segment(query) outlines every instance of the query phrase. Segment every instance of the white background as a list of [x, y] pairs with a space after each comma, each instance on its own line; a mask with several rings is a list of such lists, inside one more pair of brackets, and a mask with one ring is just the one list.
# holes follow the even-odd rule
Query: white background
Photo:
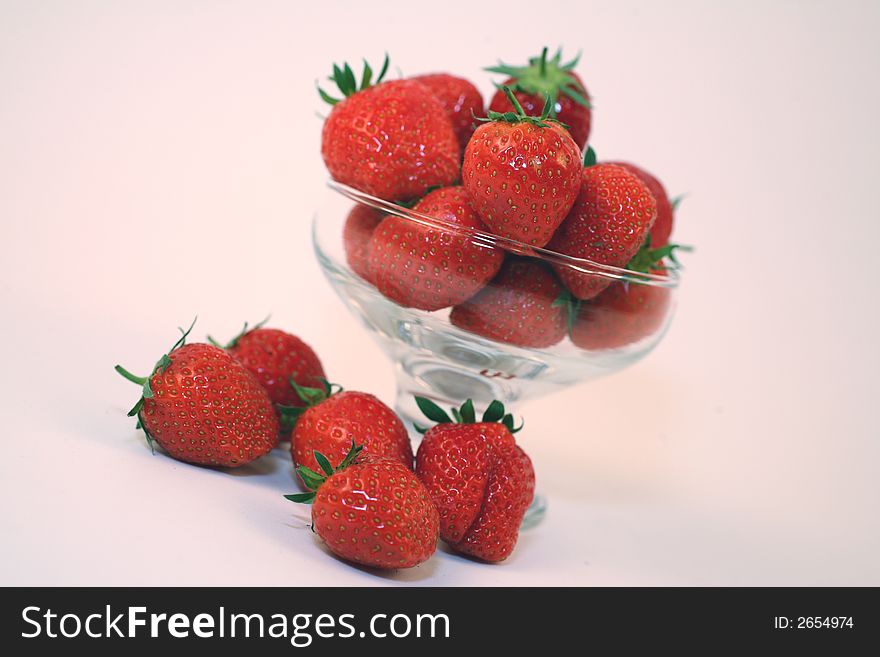
[[[880, 3], [872, 2], [596, 2], [546, 3], [178, 2], [0, 2], [0, 294], [3, 355], [0, 388], [1, 584], [144, 584], [735, 585], [880, 584], [878, 513], [878, 249]], [[332, 61], [380, 60], [386, 49], [405, 74], [449, 69], [472, 78], [488, 94], [492, 79], [479, 70], [499, 58], [515, 62], [558, 42], [584, 54], [580, 69], [595, 102], [593, 143], [602, 158], [634, 160], [661, 176], [672, 194], [686, 192], [675, 236], [695, 246], [680, 293], [679, 314], [664, 343], [648, 359], [621, 374], [528, 404], [522, 443], [532, 457], [551, 508], [543, 524], [523, 535], [514, 555], [501, 566], [480, 565], [442, 551], [430, 563], [406, 572], [386, 575], [352, 567], [330, 557], [306, 528], [305, 514], [280, 496], [293, 487], [288, 459], [277, 456], [231, 474], [193, 467], [151, 454], [125, 414], [138, 392], [111, 370], [117, 361], [144, 372], [175, 338], [176, 327], [199, 313], [198, 334], [233, 335], [243, 321], [265, 317], [313, 343], [333, 380], [393, 399], [391, 366], [334, 296], [319, 271], [308, 239], [310, 219], [324, 192], [314, 80], [327, 74]]]

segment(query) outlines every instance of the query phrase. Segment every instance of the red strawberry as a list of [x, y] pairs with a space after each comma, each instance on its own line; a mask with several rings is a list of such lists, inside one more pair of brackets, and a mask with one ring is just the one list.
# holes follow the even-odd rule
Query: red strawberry
[[350, 451], [335, 470], [325, 456], [316, 451], [314, 455], [325, 475], [302, 466], [298, 468], [300, 476], [314, 492], [284, 496], [292, 501], [301, 503], [314, 500], [312, 508], [312, 527], [332, 552], [343, 559], [368, 566], [390, 569], [413, 567], [427, 560], [435, 551], [439, 536], [438, 512], [423, 485], [411, 470], [392, 459], [360, 453], [361, 448], [352, 443]]
[[374, 231], [370, 244], [370, 269], [376, 286], [386, 296], [400, 305], [432, 311], [460, 303], [480, 290], [497, 272], [503, 260], [503, 253], [495, 246], [476, 240], [472, 235], [473, 230], [486, 231], [485, 227], [476, 214], [465, 190], [461, 186], [433, 190], [413, 208], [415, 212], [430, 216], [442, 222], [463, 229], [447, 228], [441, 224], [421, 223], [410, 218], [387, 216]]
[[593, 299], [583, 302], [567, 299], [570, 319], [570, 338], [575, 345], [585, 350], [603, 350], [624, 347], [656, 333], [666, 321], [671, 303], [671, 288], [639, 276], [641, 274], [669, 277], [669, 269], [663, 261], [668, 257], [675, 263], [674, 251], [678, 249], [691, 250], [675, 243], [653, 248], [645, 242], [626, 267], [634, 273], [629, 281], [614, 282]]
[[138, 415], [138, 426], [143, 428], [151, 446], [154, 439], [172, 457], [189, 463], [228, 467], [244, 465], [267, 453], [277, 444], [279, 427], [273, 406], [266, 392], [252, 375], [225, 351], [208, 344], [185, 344], [187, 330], [170, 351], [159, 360], [149, 377], [138, 377], [117, 365], [116, 370], [127, 379], [143, 386], [143, 395], [128, 415]]
[[612, 162], [608, 164], [616, 164], [630, 171], [642, 180], [651, 192], [657, 204], [657, 216], [650, 233], [651, 237], [650, 244], [652, 248], [659, 248], [668, 244], [672, 232], [674, 217], [674, 208], [662, 183], [652, 174], [633, 164], [622, 162]]
[[[252, 373], [268, 393], [273, 403], [294, 406], [302, 405], [301, 399], [290, 383], [291, 379], [301, 386], [316, 387], [321, 385], [325, 375], [321, 362], [311, 347], [297, 337], [278, 329], [262, 328], [262, 322], [249, 331], [246, 323], [242, 332], [224, 347], [233, 357]], [[216, 346], [220, 346], [209, 337], [209, 341]]]
[[572, 343], [585, 350], [603, 350], [623, 347], [636, 342], [655, 333], [664, 324], [671, 299], [671, 290], [665, 287], [629, 282], [615, 282], [593, 299], [581, 304], [570, 332]]
[[359, 276], [368, 282], [374, 283], [369, 264], [369, 245], [372, 234], [383, 218], [383, 214], [378, 210], [358, 203], [350, 212], [346, 220], [343, 230], [343, 242], [347, 261], [352, 270]]
[[[567, 255], [586, 259], [603, 265], [625, 267], [642, 245], [653, 225], [656, 215], [656, 201], [647, 186], [634, 174], [620, 166], [609, 164], [598, 164], [583, 168], [580, 191], [573, 208], [548, 245], [548, 249]], [[613, 279], [581, 272], [563, 264], [554, 264], [555, 268], [563, 282], [575, 297], [585, 300], [594, 297], [609, 285]]]
[[469, 80], [443, 73], [418, 76], [411, 78], [425, 85], [443, 106], [451, 121], [460, 145], [462, 152], [477, 126], [474, 117], [482, 117], [485, 112], [483, 98], [475, 86]]
[[[568, 63], [561, 63], [561, 49], [551, 59], [547, 58], [548, 50], [544, 48], [540, 57], [530, 58], [528, 66], [518, 67], [502, 64], [485, 69], [508, 76], [502, 85], [511, 87], [517, 99], [528, 114], [537, 114], [544, 105], [546, 97], [550, 96], [553, 103], [550, 116], [565, 124], [579, 148], [584, 148], [589, 138], [591, 123], [591, 107], [588, 94], [581, 79], [572, 69], [577, 65], [580, 55]], [[490, 110], [503, 113], [513, 111], [514, 107], [503, 91], [499, 89], [490, 102]]]
[[453, 413], [458, 423], [454, 423], [435, 403], [423, 398], [417, 398], [418, 404], [429, 418], [439, 423], [427, 431], [417, 453], [416, 472], [438, 509], [440, 518], [440, 537], [457, 551], [488, 562], [498, 562], [509, 556], [516, 544], [520, 525], [534, 494], [535, 478], [531, 460], [515, 442], [512, 415], [505, 414], [503, 405], [496, 401], [491, 404], [480, 422], [476, 421], [473, 403], [469, 400]]
[[399, 80], [381, 83], [388, 64], [387, 58], [375, 86], [370, 86], [372, 71], [366, 63], [362, 84], [358, 85], [348, 64], [341, 69], [335, 66], [332, 79], [345, 97], [340, 101], [319, 90], [323, 98], [334, 106], [324, 124], [322, 134], [322, 156], [331, 176], [337, 181], [386, 200], [405, 200], [419, 197], [432, 187], [452, 184], [458, 177], [461, 151], [452, 125], [441, 104], [425, 86], [412, 80]]
[[303, 401], [308, 404], [308, 408], [285, 407], [285, 420], [294, 422], [291, 437], [291, 452], [294, 463], [314, 469], [318, 467], [313, 455], [315, 451], [321, 452], [334, 461], [339, 461], [347, 454], [353, 439], [362, 445], [367, 453], [392, 459], [412, 470], [413, 454], [409, 436], [405, 426], [393, 410], [371, 394], [351, 391], [337, 392], [328, 384], [324, 389], [296, 387]]
[[511, 258], [505, 262], [499, 273], [488, 286], [466, 302], [453, 308], [449, 321], [460, 328], [494, 340], [524, 347], [543, 348], [551, 346], [559, 342], [565, 337], [567, 324], [567, 309], [556, 301], [564, 290], [551, 270], [536, 260]]
[[556, 122], [548, 118], [549, 101], [540, 117], [528, 117], [507, 88], [516, 111], [504, 114], [490, 112], [488, 122], [479, 127], [468, 144], [462, 166], [462, 179], [480, 217], [493, 232], [501, 236], [540, 247], [547, 243], [570, 209], [577, 195], [580, 182], [580, 151], [568, 133]]

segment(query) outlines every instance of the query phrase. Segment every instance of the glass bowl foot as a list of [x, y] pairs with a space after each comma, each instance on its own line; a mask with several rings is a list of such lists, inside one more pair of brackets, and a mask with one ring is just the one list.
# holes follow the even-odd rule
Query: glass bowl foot
[[526, 511], [520, 529], [527, 530], [539, 524], [543, 519], [547, 509], [547, 503], [546, 499], [540, 492], [536, 492], [532, 502]]

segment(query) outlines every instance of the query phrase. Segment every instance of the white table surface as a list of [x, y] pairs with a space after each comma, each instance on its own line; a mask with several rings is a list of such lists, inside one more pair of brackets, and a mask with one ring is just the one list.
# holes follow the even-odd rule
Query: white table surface
[[[0, 290], [3, 373], [0, 382], [0, 496], [3, 512], [0, 584], [164, 584], [705, 585], [880, 584], [878, 512], [878, 289], [875, 264], [880, 247], [878, 200], [880, 4], [874, 2], [581, 2], [559, 7], [552, 22], [509, 1], [502, 16], [492, 3], [380, 3], [198, 2], [0, 2], [0, 8]], [[393, 399], [391, 366], [330, 291], [311, 253], [308, 224], [324, 190], [314, 83], [336, 60], [380, 59], [386, 48], [405, 74], [448, 69], [472, 77], [487, 94], [491, 78], [479, 70], [498, 58], [520, 61], [546, 43], [585, 50], [580, 69], [595, 100], [594, 145], [604, 159], [633, 159], [661, 176], [672, 194], [686, 192], [675, 236], [699, 247], [688, 259], [677, 318], [664, 343], [649, 358], [621, 374], [533, 402], [521, 409], [529, 424], [522, 437], [551, 505], [544, 523], [523, 535], [514, 555], [501, 566], [479, 565], [443, 551], [422, 567], [388, 576], [352, 567], [327, 555], [306, 527], [305, 516], [280, 496], [293, 489], [289, 459], [278, 455], [231, 474], [188, 466], [150, 452], [126, 414], [137, 390], [112, 371], [115, 362], [145, 371], [175, 336], [175, 327], [199, 313], [197, 332], [224, 336], [265, 315], [314, 344], [334, 380]]]

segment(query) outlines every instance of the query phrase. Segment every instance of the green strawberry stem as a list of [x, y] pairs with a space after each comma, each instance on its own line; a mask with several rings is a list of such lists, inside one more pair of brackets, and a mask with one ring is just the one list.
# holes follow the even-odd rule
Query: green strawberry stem
[[332, 475], [345, 469], [354, 463], [363, 449], [363, 445], [358, 445], [352, 440], [351, 446], [347, 454], [335, 469], [328, 458], [316, 449], [313, 453], [315, 458], [324, 474], [318, 473], [303, 465], [297, 466], [296, 471], [310, 491], [303, 493], [284, 495], [286, 499], [298, 503], [309, 503], [314, 500], [317, 489]]
[[[139, 417], [139, 413], [143, 406], [145, 400], [154, 397], [149, 380], [158, 372], [164, 373], [171, 364], [170, 354], [185, 344], [187, 338], [197, 321], [197, 317], [195, 317], [188, 329], [178, 328], [182, 335], [173, 345], [157, 362], [148, 377], [138, 377], [120, 365], [114, 367], [115, 371], [128, 380], [142, 387], [141, 396], [127, 414], [130, 417], [138, 416], [137, 429], [144, 428]], [[154, 452], [152, 436], [144, 429], [149, 446]]]
[[[472, 399], [468, 399], [458, 408], [451, 408], [452, 418], [438, 405], [430, 399], [415, 395], [415, 400], [418, 407], [427, 418], [438, 424], [454, 423], [463, 424], [472, 424], [477, 423], [474, 403]], [[521, 420], [520, 427], [515, 427], [513, 415], [505, 412], [504, 404], [497, 400], [493, 400], [486, 409], [479, 422], [484, 423], [491, 423], [500, 422], [512, 433], [516, 433], [522, 429], [524, 424]], [[429, 428], [414, 424], [415, 429], [420, 433], [425, 434]]]
[[[359, 84], [351, 67], [345, 62], [341, 68], [333, 63], [333, 73], [328, 79], [335, 84], [344, 98], [348, 98], [356, 93], [382, 81], [387, 73], [389, 65], [389, 57], [386, 52], [382, 68], [373, 83], [373, 70], [367, 61], [363, 60], [364, 67], [361, 81]], [[335, 105], [343, 100], [328, 95], [320, 86], [316, 86], [321, 99], [331, 105]]]

